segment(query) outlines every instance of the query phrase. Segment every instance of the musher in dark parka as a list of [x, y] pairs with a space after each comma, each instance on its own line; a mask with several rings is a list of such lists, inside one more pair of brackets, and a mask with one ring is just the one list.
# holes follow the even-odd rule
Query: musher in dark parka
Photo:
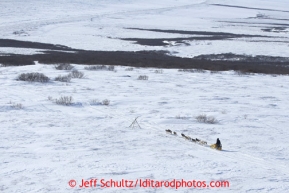
[[220, 141], [218, 137], [217, 139], [216, 146], [216, 148], [221, 148], [222, 146]]

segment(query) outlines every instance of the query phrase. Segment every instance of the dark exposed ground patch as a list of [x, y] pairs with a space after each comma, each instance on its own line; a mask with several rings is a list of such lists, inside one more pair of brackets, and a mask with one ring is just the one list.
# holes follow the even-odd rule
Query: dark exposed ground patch
[[170, 38], [124, 38], [121, 40], [134, 41], [138, 44], [142, 45], [155, 46], [164, 46], [168, 44], [163, 41], [174, 41], [177, 43], [184, 43], [184, 41], [208, 40], [212, 41], [215, 40], [222, 40], [234, 38], [238, 38], [251, 37], [251, 38], [256, 37], [269, 37], [267, 36], [254, 35], [238, 34], [231, 33], [217, 32], [196, 31], [171, 30], [150, 29], [134, 28], [126, 28], [128, 29], [157, 32], [166, 33], [170, 33], [188, 35], [199, 35], [199, 38], [198, 36], [190, 37]]
[[[249, 22], [245, 22], [229, 21], [217, 21], [219, 22], [226, 23], [241, 24], [248, 24], [261, 25], [265, 25], [280, 26], [289, 27], [289, 24], [279, 23], [263, 23]], [[269, 36], [258, 36], [261, 37], [271, 37]], [[256, 37], [255, 35], [254, 37]]]
[[235, 8], [248, 9], [259, 10], [268, 11], [283, 12], [289, 13], [289, 11], [283, 10], [270, 9], [260, 8], [249, 7], [241, 6], [230, 5], [222, 4], [209, 4], [212, 5], [217, 6], [230, 7]]
[[274, 18], [267, 16], [262, 17], [258, 16], [254, 17], [249, 17], [246, 19], [259, 19], [266, 20], [270, 20], [273, 21], [271, 20], [280, 21], [289, 21], [289, 19]]
[[[279, 23], [266, 23], [248, 22], [229, 21], [218, 21], [218, 22], [234, 24], [246, 24], [246, 26], [252, 27], [256, 27], [260, 28], [262, 24], [263, 25], [261, 30], [265, 32], [273, 32], [277, 33], [282, 32], [288, 32], [289, 26], [289, 24]], [[252, 26], [254, 25], [261, 25], [259, 26]], [[270, 38], [272, 37], [268, 36], [266, 37]], [[267, 25], [271, 25], [272, 26], [267, 26]], [[265, 37], [264, 35], [263, 37]]]
[[215, 32], [199, 31], [192, 31], [176, 30], [169, 30], [153, 29], [136, 28], [125, 28], [127, 29], [138, 30], [145, 31], [149, 31], [165, 33], [183, 34], [190, 35], [195, 35], [212, 36], [233, 36], [237, 35], [237, 34], [221, 32]]
[[[117, 65], [139, 67], [173, 68], [178, 69], [202, 69], [216, 71], [236, 70], [237, 71], [273, 74], [289, 74], [289, 58], [273, 57], [268, 57], [260, 56], [256, 57], [235, 55], [229, 54], [221, 56], [213, 55], [206, 55], [193, 58], [184, 58], [167, 55], [167, 53], [163, 51], [141, 51], [135, 52], [113, 51], [91, 51], [79, 50], [72, 53], [68, 52], [56, 51], [44, 51], [43, 54], [27, 55], [21, 55], [15, 54], [7, 56], [0, 56], [0, 64], [3, 64], [7, 66], [12, 65], [33, 65], [35, 60], [41, 63], [47, 64], [70, 63], [86, 65], [104, 64], [105, 65]], [[43, 48], [40, 43], [35, 43], [36, 45], [32, 46], [33, 49], [37, 45], [41, 47], [38, 49]], [[242, 58], [242, 60], [233, 60], [234, 57]], [[29, 43], [33, 45], [34, 41]], [[72, 49], [66, 48], [69, 50], [74, 50]]]
[[286, 43], [289, 44], [289, 41], [280, 41], [276, 40], [272, 41], [262, 40], [250, 40], [247, 42], [268, 42], [273, 43], [271, 42], [280, 43], [284, 43], [282, 44]]
[[209, 55], [197, 58], [183, 58], [167, 55], [162, 52], [147, 51], [131, 52], [125, 52], [119, 51], [115, 52], [109, 51], [80, 51], [73, 53], [50, 51], [45, 54], [27, 55], [0, 56], [0, 63], [3, 63], [7, 65], [28, 65], [34, 64], [34, 61], [38, 61], [45, 64], [70, 63], [90, 65], [98, 64], [111, 65], [117, 65], [139, 67], [173, 68], [178, 69], [202, 69], [216, 71], [236, 70], [237, 71], [271, 74], [289, 74], [289, 61], [285, 61], [281, 59], [276, 61], [272, 60], [267, 61], [252, 57], [247, 61], [245, 55], [243, 60], [239, 61], [231, 60], [224, 58], [217, 60], [213, 60]]
[[42, 49], [56, 50], [73, 51], [75, 51], [75, 49], [72, 49], [68, 47], [61, 45], [48, 44], [44, 43], [32, 42], [26, 41], [22, 41], [7, 39], [0, 39], [0, 47], [7, 47], [24, 48]]
[[[216, 32], [198, 31], [193, 31], [175, 30], [170, 30], [152, 29], [134, 28], [125, 28], [128, 29], [138, 30], [147, 31], [157, 32], [166, 33], [180, 34], [187, 35], [200, 35], [200, 37], [204, 36], [205, 37], [217, 37], [215, 38], [222, 37], [236, 38], [249, 37], [269, 37], [271, 36], [254, 35], [242, 34], [238, 34], [222, 32]], [[287, 25], [289, 25], [288, 23]]]
[[270, 27], [272, 28], [267, 28], [261, 29], [262, 31], [266, 32], [270, 32], [281, 33], [279, 32], [287, 33], [288, 32], [287, 28], [288, 30], [289, 28], [283, 27]]
[[227, 53], [223, 54], [218, 54], [202, 55], [194, 57], [195, 59], [206, 60], [221, 60], [237, 61], [250, 62], [254, 62], [267, 63], [265, 62], [274, 63], [284, 63], [285, 66], [287, 61], [288, 63], [289, 61], [289, 57], [279, 57], [267, 56], [259, 55], [255, 56], [245, 55], [241, 55], [230, 53]]

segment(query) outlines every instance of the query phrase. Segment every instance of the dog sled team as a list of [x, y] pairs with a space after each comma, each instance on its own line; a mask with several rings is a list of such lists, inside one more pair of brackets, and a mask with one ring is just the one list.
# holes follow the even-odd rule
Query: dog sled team
[[[185, 134], [182, 133], [181, 136], [185, 139], [192, 142], [197, 143], [201, 145], [207, 145], [207, 142], [199, 139], [197, 138], [195, 138], [195, 139], [185, 135]], [[211, 148], [219, 150], [222, 150], [222, 146], [220, 141], [218, 137], [217, 140], [215, 144], [210, 145]], [[171, 134], [177, 136], [177, 133], [172, 131], [169, 129], [165, 130], [167, 132], [165, 133]]]

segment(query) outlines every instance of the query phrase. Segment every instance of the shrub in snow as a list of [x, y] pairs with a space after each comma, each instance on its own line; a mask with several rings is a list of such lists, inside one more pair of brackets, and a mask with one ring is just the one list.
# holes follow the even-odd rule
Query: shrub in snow
[[95, 69], [95, 71], [98, 70], [102, 70], [106, 68], [106, 66], [102, 65], [95, 65], [91, 66], [88, 66], [83, 69], [90, 70], [94, 71]]
[[69, 106], [70, 105], [74, 104], [72, 103], [73, 99], [71, 96], [64, 96], [60, 97], [60, 98], [55, 100], [56, 104]]
[[198, 115], [196, 118], [197, 121], [200, 122], [206, 122], [207, 116], [205, 115]]
[[130, 68], [126, 68], [125, 71], [133, 71], [135, 69], [132, 67], [128, 67]]
[[60, 70], [72, 70], [74, 67], [72, 65], [68, 64], [59, 64], [55, 66], [55, 69]]
[[19, 75], [17, 79], [18, 80], [24, 81], [35, 82], [48, 82], [49, 80], [49, 78], [42, 73], [23, 73]]
[[51, 101], [54, 99], [50, 96], [48, 96], [48, 100]]
[[148, 80], [148, 76], [144, 75], [140, 75], [138, 78], [138, 80]]
[[102, 105], [109, 105], [110, 103], [111, 102], [107, 99], [106, 99], [102, 101]]
[[218, 122], [218, 120], [214, 117], [211, 116], [207, 117], [206, 123], [213, 124], [219, 123]]
[[14, 104], [16, 103], [12, 103], [11, 107], [14, 109], [23, 109], [24, 108], [22, 104], [20, 103]]
[[211, 70], [210, 73], [212, 74], [216, 74], [221, 72], [219, 71]]
[[181, 72], [185, 72], [198, 73], [205, 73], [206, 71], [202, 69], [180, 69], [177, 71]]
[[198, 122], [203, 123], [213, 124], [218, 123], [217, 119], [215, 117], [204, 115], [206, 114], [203, 114], [198, 116], [197, 115], [196, 119]]
[[74, 78], [83, 78], [84, 77], [84, 73], [77, 70], [73, 70], [70, 74], [71, 77]]
[[108, 71], [114, 71], [115, 67], [113, 66], [108, 66]]
[[95, 71], [99, 70], [103, 70], [114, 71], [115, 67], [111, 65], [110, 66], [100, 65], [95, 65], [91, 66], [88, 66], [83, 69]]
[[164, 73], [163, 72], [163, 70], [161, 69], [159, 70], [155, 70], [155, 73], [160, 74]]
[[63, 76], [59, 75], [59, 76], [55, 78], [55, 81], [66, 82], [70, 82], [71, 80], [71, 75], [69, 74], [70, 75]]

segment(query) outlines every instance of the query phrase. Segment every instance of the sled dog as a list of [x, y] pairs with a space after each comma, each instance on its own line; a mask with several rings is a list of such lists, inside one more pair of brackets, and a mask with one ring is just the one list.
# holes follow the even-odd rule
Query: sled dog
[[203, 145], [207, 145], [207, 142], [205, 141], [201, 141], [200, 139], [199, 144]]
[[172, 131], [169, 129], [164, 131], [167, 131], [165, 132], [172, 134]]
[[191, 141], [191, 137], [187, 136], [185, 136], [185, 139], [189, 140], [190, 141]]

